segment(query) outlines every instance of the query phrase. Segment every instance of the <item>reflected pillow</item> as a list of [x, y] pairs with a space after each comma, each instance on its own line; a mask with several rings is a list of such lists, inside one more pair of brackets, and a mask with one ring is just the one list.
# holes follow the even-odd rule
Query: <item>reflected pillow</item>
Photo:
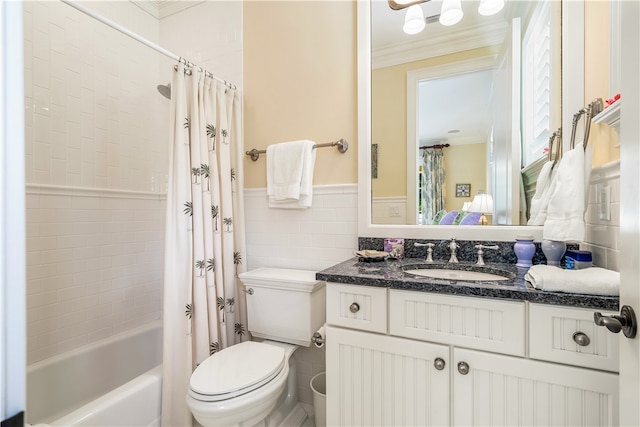
[[432, 223], [432, 225], [438, 225], [446, 213], [447, 213], [445, 209], [441, 209], [443, 210], [438, 211], [434, 217]]
[[461, 221], [467, 216], [468, 212], [466, 211], [460, 211], [453, 221], [453, 225], [460, 225]]
[[441, 225], [452, 225], [459, 212], [457, 211], [452, 211], [445, 214], [442, 218], [439, 223]]
[[472, 212], [470, 213], [469, 213], [461, 220], [460, 225], [477, 225], [479, 222], [481, 215], [481, 213], [476, 212]]

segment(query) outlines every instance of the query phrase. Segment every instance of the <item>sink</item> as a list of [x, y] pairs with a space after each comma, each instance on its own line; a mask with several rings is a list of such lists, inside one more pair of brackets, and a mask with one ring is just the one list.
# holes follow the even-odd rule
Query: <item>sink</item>
[[451, 280], [482, 281], [502, 281], [509, 280], [509, 278], [501, 275], [475, 271], [457, 270], [438, 268], [432, 268], [428, 269], [417, 269], [405, 270], [406, 273], [417, 276]]

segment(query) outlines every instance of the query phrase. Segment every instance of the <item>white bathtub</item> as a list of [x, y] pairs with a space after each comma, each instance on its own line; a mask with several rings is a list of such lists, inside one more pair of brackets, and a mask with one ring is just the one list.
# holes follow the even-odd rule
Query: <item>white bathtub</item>
[[146, 426], [159, 425], [160, 417], [162, 370], [162, 328], [158, 322], [148, 326], [133, 330], [62, 355], [29, 365], [27, 369], [27, 423], [32, 424], [48, 424], [56, 426]]

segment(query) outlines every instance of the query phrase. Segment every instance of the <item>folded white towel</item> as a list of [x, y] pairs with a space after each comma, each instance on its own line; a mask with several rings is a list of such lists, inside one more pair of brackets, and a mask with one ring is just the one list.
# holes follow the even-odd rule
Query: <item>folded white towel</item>
[[531, 283], [534, 288], [547, 291], [552, 291], [599, 295], [619, 295], [620, 287], [620, 274], [618, 272], [597, 267], [591, 267], [583, 269], [571, 270], [562, 269], [558, 267], [540, 264], [531, 267], [525, 276], [525, 280]]
[[553, 168], [553, 162], [549, 161], [543, 165], [536, 182], [536, 190], [531, 202], [529, 219], [526, 225], [543, 225], [547, 217], [549, 200], [553, 191], [553, 187], [555, 183], [557, 168]]
[[558, 169], [548, 205], [547, 217], [544, 223], [543, 239], [568, 242], [580, 242], [584, 240], [585, 228], [584, 218], [585, 206], [585, 154], [581, 144], [574, 149], [567, 152], [556, 167]]
[[267, 147], [267, 194], [269, 198], [269, 206], [274, 207], [292, 209], [306, 208], [311, 206], [312, 200], [312, 189], [315, 158], [314, 141], [302, 140], [275, 144]]

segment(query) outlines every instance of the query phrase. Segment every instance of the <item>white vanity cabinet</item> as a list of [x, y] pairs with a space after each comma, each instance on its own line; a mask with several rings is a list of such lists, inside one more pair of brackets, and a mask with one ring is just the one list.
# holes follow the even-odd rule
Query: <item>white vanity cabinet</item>
[[329, 283], [327, 287], [327, 425], [461, 425], [616, 425], [618, 408], [617, 341], [618, 337], [592, 325], [593, 310], [551, 306], [514, 301]]

